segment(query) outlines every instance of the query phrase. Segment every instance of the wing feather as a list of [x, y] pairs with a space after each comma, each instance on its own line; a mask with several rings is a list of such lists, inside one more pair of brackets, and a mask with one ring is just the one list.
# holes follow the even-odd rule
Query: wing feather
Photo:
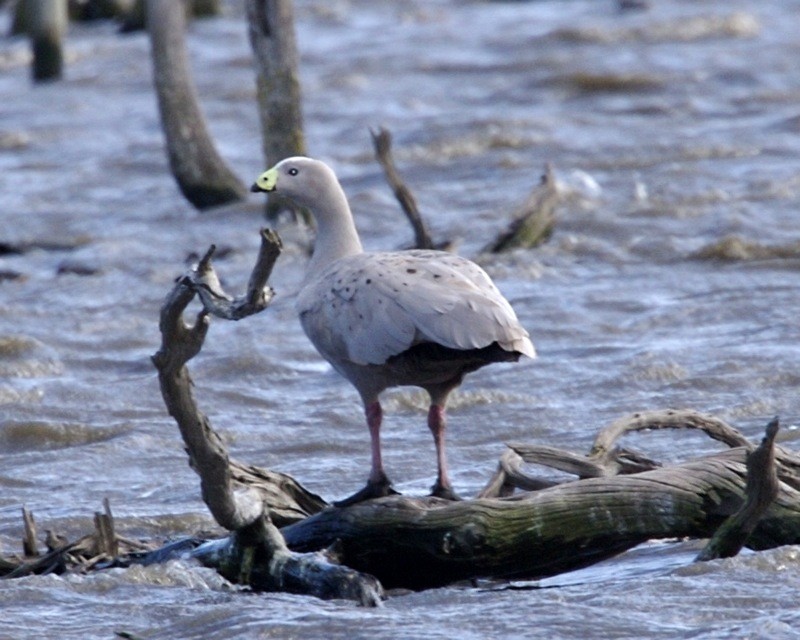
[[420, 342], [430, 341], [454, 349], [469, 349], [485, 347], [496, 341], [505, 349], [519, 351], [533, 357], [533, 347], [510, 305], [479, 266], [465, 259], [445, 252], [427, 251], [406, 251], [381, 253], [363, 253], [336, 261], [300, 292], [297, 304], [304, 329], [319, 351], [332, 363], [345, 359], [358, 364], [380, 364]]

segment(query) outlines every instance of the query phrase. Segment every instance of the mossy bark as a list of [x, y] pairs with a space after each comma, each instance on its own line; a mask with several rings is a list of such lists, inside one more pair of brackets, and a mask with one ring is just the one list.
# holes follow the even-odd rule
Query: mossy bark
[[[738, 448], [704, 459], [640, 474], [581, 480], [507, 499], [480, 499], [449, 504], [433, 499], [386, 498], [349, 507], [346, 511], [327, 510], [281, 530], [290, 548], [309, 552], [338, 541], [342, 562], [353, 568], [377, 576], [386, 587], [401, 586], [415, 588], [440, 586], [460, 580], [475, 578], [538, 578], [585, 566], [617, 554], [650, 539], [710, 536], [744, 499], [746, 449]], [[795, 491], [783, 486], [779, 495], [748, 539], [748, 546], [758, 549], [800, 542], [800, 502]]]

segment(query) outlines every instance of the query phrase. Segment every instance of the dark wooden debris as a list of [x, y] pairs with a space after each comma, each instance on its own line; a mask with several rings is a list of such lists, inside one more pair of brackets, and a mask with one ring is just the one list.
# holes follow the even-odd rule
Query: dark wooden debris
[[548, 163], [542, 176], [541, 183], [537, 185], [523, 203], [512, 215], [512, 220], [507, 229], [483, 249], [483, 253], [499, 253], [522, 248], [533, 248], [547, 241], [551, 236], [555, 227], [556, 219], [555, 210], [561, 198], [552, 164]]
[[385, 177], [401, 207], [412, 227], [415, 236], [414, 249], [434, 249], [443, 247], [435, 244], [419, 211], [415, 198], [397, 170], [391, 152], [392, 136], [388, 130], [381, 127], [377, 132], [373, 130], [370, 131], [374, 146], [376, 159], [383, 169]]
[[735, 556], [739, 553], [757, 526], [759, 521], [778, 496], [780, 488], [775, 465], [775, 441], [779, 428], [779, 421], [777, 417], [766, 426], [766, 434], [758, 448], [747, 453], [747, 479], [746, 494], [741, 508], [722, 524], [696, 559], [702, 561]]

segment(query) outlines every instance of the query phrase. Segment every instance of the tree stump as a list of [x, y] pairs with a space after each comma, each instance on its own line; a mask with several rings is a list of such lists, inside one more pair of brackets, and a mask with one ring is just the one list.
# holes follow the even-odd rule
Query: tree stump
[[171, 170], [182, 193], [191, 204], [201, 210], [244, 199], [247, 193], [246, 187], [233, 173], [218, 153], [208, 130], [191, 77], [185, 42], [186, 17], [184, 3], [176, 0], [146, 0], [146, 21], [151, 43], [154, 81]]
[[[302, 107], [298, 57], [292, 0], [246, 0], [249, 38], [255, 61], [257, 95], [262, 138], [263, 154], [267, 168], [285, 158], [307, 154], [303, 128]], [[294, 206], [273, 193], [268, 199], [267, 214], [271, 220], [282, 209], [295, 210]], [[312, 226], [312, 220], [309, 213], [303, 210], [296, 210], [307, 225]]]

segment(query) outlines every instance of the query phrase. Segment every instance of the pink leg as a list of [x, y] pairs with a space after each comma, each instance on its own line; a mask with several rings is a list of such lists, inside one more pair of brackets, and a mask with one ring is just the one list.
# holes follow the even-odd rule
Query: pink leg
[[390, 481], [383, 470], [380, 441], [380, 430], [382, 419], [382, 409], [378, 401], [374, 401], [365, 404], [365, 411], [371, 439], [371, 449], [372, 463], [367, 485], [362, 489], [346, 499], [333, 503], [338, 507], [346, 507], [365, 500], [392, 495], [397, 493], [391, 486]]
[[436, 483], [432, 488], [432, 495], [453, 500], [459, 499], [453, 490], [449, 477], [446, 457], [445, 438], [446, 422], [444, 406], [437, 404], [431, 404], [428, 415], [428, 425], [433, 435], [437, 456], [438, 475]]
[[387, 478], [383, 469], [380, 439], [380, 431], [383, 415], [381, 405], [377, 400], [364, 406], [371, 440], [371, 455], [372, 459], [371, 470], [368, 481], [370, 483], [378, 483], [387, 482]]

